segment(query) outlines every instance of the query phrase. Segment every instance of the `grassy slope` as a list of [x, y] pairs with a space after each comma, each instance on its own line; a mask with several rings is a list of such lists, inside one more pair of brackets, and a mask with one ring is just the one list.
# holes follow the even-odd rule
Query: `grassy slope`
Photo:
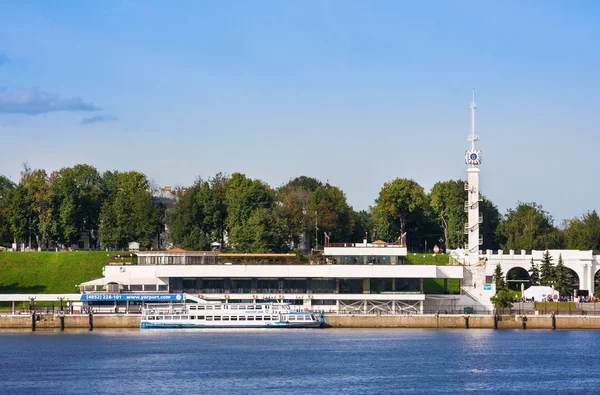
[[[427, 278], [429, 279], [424, 279], [423, 284], [425, 294], [444, 294], [443, 279], [437, 279]], [[448, 290], [454, 293], [460, 293], [460, 279], [448, 279], [447, 282]]]
[[449, 263], [449, 259], [448, 255], [444, 254], [440, 254], [434, 255], [435, 254], [412, 253], [408, 253], [407, 256], [402, 258], [405, 264], [411, 264], [434, 265], [446, 265]]
[[102, 277], [102, 269], [108, 259], [105, 251], [78, 251], [76, 252], [42, 252], [12, 253], [6, 252], [0, 253], [0, 293], [78, 293], [79, 290], [76, 285], [92, 279]]
[[[102, 277], [102, 269], [107, 261], [107, 253], [102, 251], [76, 251], [74, 252], [58, 252], [0, 253], [0, 293], [78, 293], [79, 291], [76, 285], [92, 279]], [[413, 264], [448, 264], [448, 259], [447, 255], [440, 254], [434, 257], [430, 254], [409, 254], [406, 260]], [[425, 279], [424, 285], [426, 293], [443, 293], [443, 279]], [[459, 283], [457, 279], [448, 279], [448, 288], [456, 292], [459, 291]], [[115, 251], [110, 254], [117, 254]]]

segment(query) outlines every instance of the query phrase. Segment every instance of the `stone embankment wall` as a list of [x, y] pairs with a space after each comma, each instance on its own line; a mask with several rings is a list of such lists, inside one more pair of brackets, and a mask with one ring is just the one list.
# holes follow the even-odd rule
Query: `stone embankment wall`
[[[452, 328], [473, 329], [482, 328], [493, 329], [496, 323], [497, 329], [537, 329], [600, 329], [600, 316], [555, 316], [553, 322], [553, 317], [549, 315], [525, 316], [525, 323], [522, 316], [503, 316], [495, 322], [493, 316], [489, 315], [348, 315], [337, 315], [333, 314], [325, 317], [327, 325], [334, 328]], [[107, 328], [139, 328], [140, 316], [132, 315], [99, 315], [93, 315], [92, 322], [94, 329]], [[0, 329], [32, 329], [32, 318], [28, 315], [8, 315], [0, 317]], [[90, 319], [88, 315], [66, 315], [64, 319], [64, 329], [90, 329]], [[61, 329], [60, 317], [50, 314], [41, 314], [40, 319], [35, 321], [36, 329]]]
[[[92, 321], [93, 328], [139, 328], [140, 316], [130, 315], [94, 315]], [[0, 329], [32, 328], [32, 319], [30, 315], [11, 315], [7, 316], [0, 316]], [[89, 329], [90, 325], [90, 320], [88, 315], [66, 315], [64, 318], [64, 329]], [[40, 319], [35, 322], [36, 329], [54, 328], [61, 329], [61, 324], [60, 317], [52, 314], [40, 314]]]
[[[328, 315], [325, 322], [332, 327], [347, 328], [471, 328], [495, 328], [494, 315], [415, 315], [406, 316], [396, 315]], [[553, 317], [549, 315], [542, 316], [538, 315], [531, 316], [502, 316], [496, 322], [497, 329], [523, 329], [523, 322], [525, 317], [525, 329], [595, 329], [600, 329], [600, 316], [554, 316], [554, 328], [553, 327]]]

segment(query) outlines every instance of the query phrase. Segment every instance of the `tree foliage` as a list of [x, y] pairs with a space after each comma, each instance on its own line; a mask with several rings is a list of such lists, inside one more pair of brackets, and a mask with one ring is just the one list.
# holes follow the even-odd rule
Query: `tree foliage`
[[491, 302], [498, 308], [503, 308], [508, 307], [510, 306], [513, 299], [512, 295], [511, 295], [509, 290], [505, 288], [498, 290], [497, 292], [494, 296], [490, 298]]
[[[373, 207], [366, 211], [355, 211], [348, 203], [344, 192], [339, 188], [311, 177], [299, 176], [275, 190], [262, 181], [249, 178], [239, 172], [228, 177], [219, 173], [207, 181], [199, 180], [177, 196], [179, 200], [165, 216], [166, 208], [159, 200], [145, 175], [136, 171], [126, 172], [108, 171], [100, 175], [94, 166], [79, 164], [50, 173], [24, 165], [18, 185], [0, 175], [0, 243], [7, 245], [14, 241], [33, 247], [44, 247], [50, 244], [67, 247], [88, 236], [91, 247], [124, 248], [129, 241], [139, 241], [142, 246], [149, 246], [168, 222], [171, 239], [179, 246], [188, 249], [209, 249], [212, 242], [217, 241], [226, 249], [246, 252], [283, 251], [314, 243], [315, 235], [322, 244], [325, 231], [333, 242], [360, 241], [366, 236], [372, 241], [378, 238], [393, 243], [406, 232], [409, 251], [429, 250], [436, 244], [455, 249], [465, 241], [463, 227], [467, 220], [463, 205], [467, 198], [462, 180], [437, 181], [428, 195], [415, 180], [397, 178], [383, 185]], [[506, 250], [557, 249], [565, 245], [571, 249], [600, 250], [600, 218], [595, 210], [565, 222], [562, 231], [555, 228], [552, 217], [536, 203], [520, 203], [503, 216], [489, 199], [484, 198], [479, 204], [484, 220], [479, 230], [484, 240], [483, 249], [496, 249], [501, 247]]]
[[[332, 241], [345, 241], [349, 240], [354, 229], [355, 222], [353, 209], [347, 203], [345, 194], [337, 187], [326, 184], [318, 187], [309, 197], [307, 204], [308, 213], [310, 220], [310, 226], [317, 226], [320, 232], [327, 232], [330, 236]], [[322, 243], [323, 239], [319, 237]]]
[[388, 241], [395, 241], [408, 230], [417, 228], [426, 222], [427, 198], [423, 189], [420, 185], [413, 180], [396, 178], [392, 181], [385, 183], [381, 190], [373, 208], [373, 222], [376, 227], [378, 233], [381, 238]]
[[[228, 243], [234, 250], [250, 252], [264, 252], [285, 251], [287, 246], [279, 235], [285, 234], [283, 227], [284, 221], [280, 220], [275, 203], [275, 192], [267, 184], [260, 180], [253, 180], [240, 173], [234, 173], [225, 183], [225, 200], [227, 211], [227, 218], [226, 223], [228, 231]], [[256, 234], [256, 226], [264, 230], [267, 224], [278, 227], [262, 234]], [[270, 215], [274, 218], [266, 218]]]
[[506, 283], [502, 269], [500, 263], [498, 263], [495, 268], [494, 274], [493, 276], [496, 287], [496, 292], [498, 293], [499, 291], [507, 288]]
[[559, 254], [557, 265], [554, 269], [554, 274], [555, 288], [561, 296], [573, 295], [573, 289], [571, 283], [571, 275], [569, 269], [563, 264], [562, 254]]
[[487, 250], [495, 250], [499, 249], [501, 244], [497, 230], [502, 220], [502, 216], [497, 207], [491, 200], [484, 196], [479, 203], [480, 212], [483, 217], [483, 222], [480, 226], [480, 233], [483, 238], [483, 244], [480, 249]]
[[536, 286], [540, 285], [540, 272], [539, 268], [534, 262], [533, 257], [531, 260], [531, 265], [529, 271], [530, 285], [532, 286]]
[[555, 282], [555, 273], [554, 268], [552, 262], [552, 258], [547, 249], [543, 256], [540, 266], [540, 285], [547, 286], [552, 286]]
[[141, 247], [146, 248], [152, 244], [153, 239], [157, 237], [163, 227], [161, 220], [165, 207], [154, 202], [150, 189], [150, 185], [145, 175], [134, 171], [127, 172], [116, 172], [112, 175], [106, 174], [111, 180], [114, 174], [116, 190], [110, 193], [101, 210], [100, 217], [100, 239], [103, 246], [114, 248], [126, 248], [129, 242], [139, 242]]
[[0, 245], [10, 245], [12, 240], [11, 223], [11, 207], [10, 203], [16, 186], [11, 180], [4, 176], [0, 175]]
[[567, 221], [565, 229], [566, 248], [570, 249], [587, 250], [600, 251], [600, 218], [595, 210], [587, 213], [580, 219], [576, 218]]
[[444, 233], [444, 243], [447, 248], [455, 249], [461, 246], [464, 239], [463, 231], [464, 225], [467, 221], [467, 214], [464, 209], [464, 202], [468, 200], [467, 192], [464, 187], [464, 181], [460, 180], [449, 180], [451, 181], [437, 182], [432, 188], [430, 194], [430, 205], [432, 210]]
[[502, 222], [499, 224], [498, 231], [499, 236], [504, 240], [502, 247], [506, 250], [557, 249], [561, 247], [559, 234], [557, 230], [554, 226], [552, 217], [539, 205], [535, 203], [519, 203], [516, 209], [509, 209]]
[[210, 250], [212, 242], [224, 243], [224, 236], [226, 232], [227, 210], [225, 202], [225, 184], [228, 178], [219, 173], [207, 181], [200, 179], [182, 195], [168, 215], [169, 230], [172, 241], [184, 249], [195, 250]]
[[310, 228], [310, 220], [308, 214], [308, 201], [312, 191], [301, 185], [287, 185], [279, 191], [279, 195], [278, 199], [280, 203], [282, 219], [286, 222], [287, 230], [292, 243], [293, 248], [298, 248], [301, 238], [306, 237], [307, 233]]

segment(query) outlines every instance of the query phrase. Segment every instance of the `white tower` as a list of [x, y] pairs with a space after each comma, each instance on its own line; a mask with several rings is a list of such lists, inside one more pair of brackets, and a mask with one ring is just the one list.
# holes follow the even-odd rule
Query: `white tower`
[[465, 154], [465, 161], [468, 166], [468, 181], [465, 185], [465, 188], [468, 192], [468, 199], [465, 205], [465, 209], [468, 214], [468, 222], [465, 226], [465, 232], [468, 236], [468, 263], [473, 266], [479, 262], [479, 253], [480, 245], [484, 242], [480, 236], [480, 224], [484, 221], [479, 212], [479, 203], [481, 199], [479, 188], [479, 180], [480, 166], [482, 159], [481, 151], [477, 150], [474, 143], [480, 139], [475, 133], [475, 114], [476, 104], [474, 98], [474, 88], [473, 91], [473, 100], [470, 105], [471, 115], [471, 129], [470, 134], [467, 140], [470, 142], [470, 147]]

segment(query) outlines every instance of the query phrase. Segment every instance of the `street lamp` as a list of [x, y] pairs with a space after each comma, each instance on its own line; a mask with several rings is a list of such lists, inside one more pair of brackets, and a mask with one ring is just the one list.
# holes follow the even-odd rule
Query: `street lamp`
[[318, 248], [318, 214], [316, 210], [315, 212], [315, 250], [319, 249]]

